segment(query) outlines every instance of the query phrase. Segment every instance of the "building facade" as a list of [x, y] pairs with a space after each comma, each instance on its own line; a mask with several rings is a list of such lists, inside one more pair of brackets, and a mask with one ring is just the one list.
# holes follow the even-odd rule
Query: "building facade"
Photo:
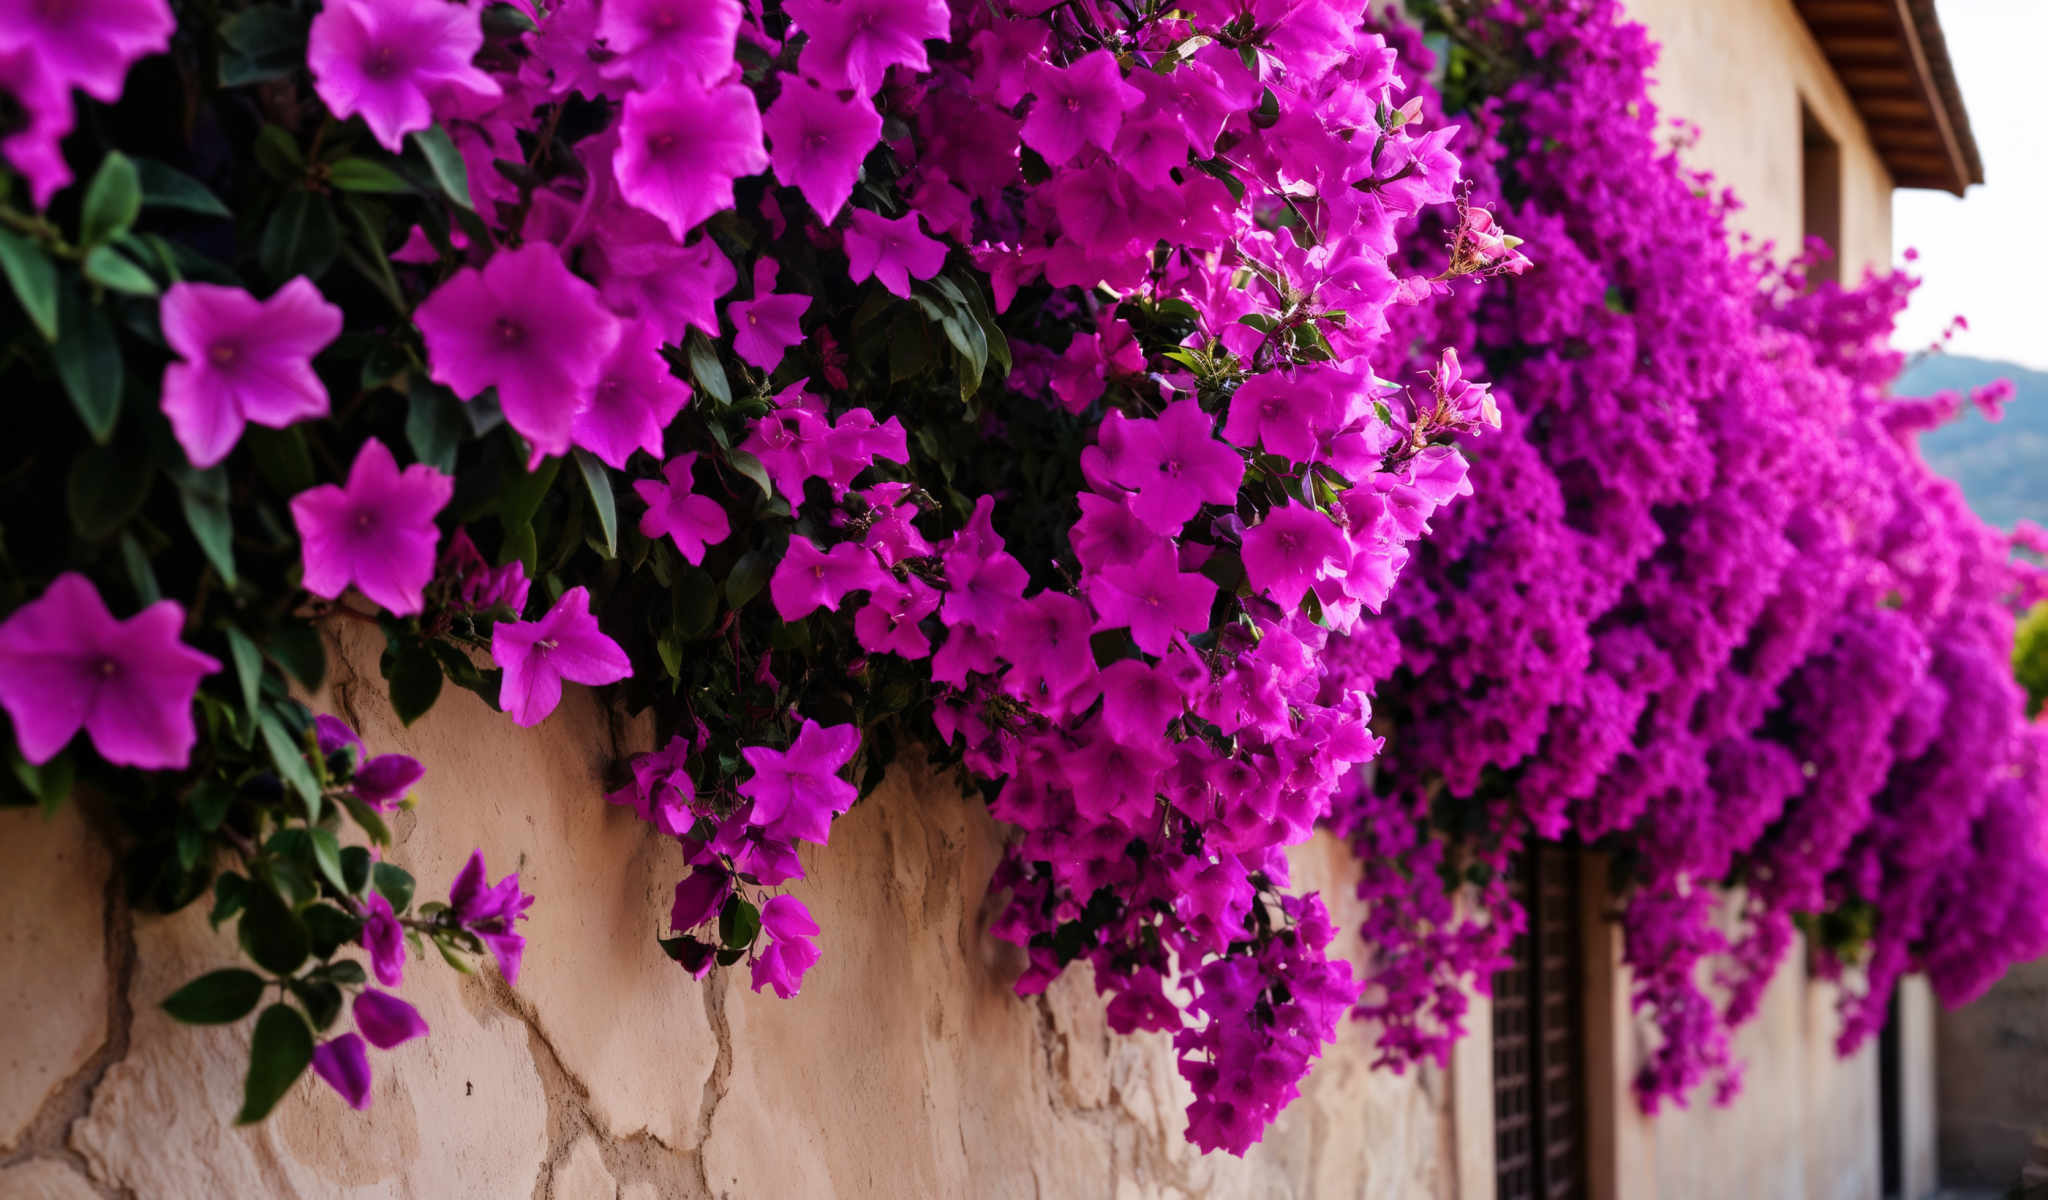
[[[1924, 987], [1908, 985], [1886, 1044], [1837, 1059], [1833, 990], [1789, 962], [1738, 1041], [1748, 1086], [1737, 1103], [1643, 1116], [1628, 1087], [1643, 1052], [1601, 862], [1572, 852], [1539, 854], [1523, 886], [1537, 919], [1519, 967], [1498, 979], [1447, 1070], [1378, 1071], [1366, 1031], [1349, 1029], [1305, 1083], [1303, 1095], [1244, 1159], [1197, 1155], [1181, 1136], [1187, 1092], [1164, 1036], [1114, 1037], [1084, 977], [1070, 972], [1042, 998], [1016, 998], [1017, 952], [986, 934], [1001, 831], [946, 778], [904, 768], [839, 823], [797, 891], [831, 935], [827, 954], [795, 999], [762, 1003], [733, 972], [694, 982], [649, 950], [647, 922], [681, 870], [680, 853], [620, 809], [596, 805], [605, 764], [646, 743], [579, 690], [532, 735], [513, 729], [467, 692], [448, 696], [414, 726], [398, 722], [385, 699], [373, 634], [331, 628], [333, 673], [316, 706], [345, 714], [372, 744], [420, 758], [439, 781], [437, 821], [395, 820], [395, 859], [426, 877], [448, 878], [474, 845], [494, 864], [516, 861], [538, 905], [519, 988], [432, 971], [407, 991], [436, 1033], [431, 1042], [378, 1060], [374, 1106], [359, 1116], [309, 1077], [264, 1126], [235, 1128], [247, 1030], [177, 1026], [157, 1005], [175, 987], [228, 957], [198, 907], [165, 919], [129, 911], [113, 863], [77, 813], [0, 812], [0, 905], [63, 916], [0, 935], [0, 1003], [40, 1007], [39, 1024], [0, 1024], [0, 1197], [388, 1196], [630, 1200], [719, 1196], [1356, 1197], [1511, 1200], [1534, 1195], [1602, 1200], [1921, 1200], [1935, 1189], [1932, 1012]], [[1636, 0], [1635, 12], [1665, 44], [1661, 101], [1702, 130], [1691, 156], [1745, 198], [1744, 229], [1788, 247], [1810, 234], [1831, 240], [1852, 272], [1890, 260], [1890, 191], [1898, 186], [1966, 187], [1976, 168], [1930, 9], [1917, 0]], [[1323, 891], [1339, 928], [1357, 929], [1355, 860], [1324, 836], [1296, 852], [1297, 883]]]
[[[1923, 1199], [1939, 1191], [1934, 1002], [1922, 979], [1905, 981], [1885, 1037], [1846, 1060], [1835, 1055], [1837, 989], [1808, 975], [1796, 949], [1771, 983], [1757, 1017], [1737, 1033], [1736, 1054], [1746, 1067], [1743, 1095], [1725, 1108], [1706, 1098], [1650, 1119], [1638, 1110], [1628, 1090], [1644, 1050], [1599, 861], [1552, 851], [1540, 855], [1522, 889], [1532, 920], [1516, 969], [1497, 978], [1482, 1032], [1460, 1049], [1452, 1076], [1461, 1197], [1591, 1196], [1605, 1200], [1686, 1200], [1736, 1196], [1793, 1200]], [[1662, 47], [1653, 94], [1692, 166], [1707, 170], [1743, 204], [1733, 218], [1738, 234], [1772, 244], [1781, 258], [1817, 237], [1834, 253], [1812, 275], [1849, 283], [1892, 262], [1891, 197], [1898, 187], [1933, 187], [1959, 194], [1983, 175], [1930, 0], [1625, 0]]]

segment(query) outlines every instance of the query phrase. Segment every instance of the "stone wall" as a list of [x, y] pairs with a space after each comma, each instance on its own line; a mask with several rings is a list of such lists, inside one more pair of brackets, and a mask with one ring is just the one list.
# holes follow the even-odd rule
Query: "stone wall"
[[[156, 1004], [179, 984], [235, 959], [230, 934], [210, 931], [200, 906], [168, 918], [130, 913], [78, 805], [47, 822], [33, 812], [0, 811], [0, 999], [16, 1017], [0, 1025], [0, 1197], [533, 1197], [537, 1200], [864, 1196], [1449, 1196], [1455, 1191], [1448, 1089], [1441, 1074], [1369, 1071], [1369, 1040], [1355, 1028], [1313, 1074], [1302, 1097], [1245, 1160], [1197, 1155], [1182, 1139], [1184, 1090], [1163, 1037], [1113, 1037], [1084, 978], [1072, 975], [1037, 1000], [1012, 995], [1017, 955], [985, 935], [997, 830], [945, 780], [905, 768], [835, 825], [832, 845], [805, 856], [814, 879], [794, 887], [822, 924], [824, 957], [792, 1001], [752, 994], [741, 971], [694, 983], [667, 961], [651, 941], [681, 867], [677, 851], [600, 797], [604, 767], [634, 742], [579, 690], [538, 731], [523, 731], [454, 688], [414, 728], [400, 728], [382, 699], [373, 644], [349, 628], [324, 704], [349, 718], [375, 750], [414, 753], [428, 766], [417, 816], [399, 816], [392, 859], [442, 888], [475, 844], [497, 874], [516, 866], [536, 897], [519, 988], [424, 961], [409, 964], [405, 990], [433, 1028], [432, 1037], [379, 1054], [371, 1110], [354, 1114], [310, 1074], [262, 1127], [234, 1128], [248, 1030], [179, 1027]], [[1321, 881], [1341, 921], [1352, 915], [1341, 846], [1319, 840], [1296, 856], [1302, 879]]]

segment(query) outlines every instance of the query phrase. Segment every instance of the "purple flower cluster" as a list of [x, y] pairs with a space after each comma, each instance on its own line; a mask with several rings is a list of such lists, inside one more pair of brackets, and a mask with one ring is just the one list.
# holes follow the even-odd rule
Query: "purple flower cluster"
[[[1419, 550], [1379, 623], [1329, 650], [1381, 681], [1374, 698], [1389, 744], [1373, 778], [1354, 783], [1337, 812], [1365, 861], [1366, 941], [1378, 951], [1366, 1004], [1391, 1062], [1444, 1055], [1465, 1011], [1460, 982], [1487, 979], [1522, 920], [1502, 875], [1529, 838], [1562, 838], [1614, 852], [1630, 869], [1622, 923], [1635, 998], [1660, 1030], [1636, 1086], [1648, 1108], [1716, 1079], [1725, 1096], [1738, 1079], [1727, 1030], [1753, 1012], [1764, 983], [1804, 925], [1823, 970], [1847, 978], [1845, 1050], [1880, 1026], [1896, 978], [1922, 968], [1943, 1000], [1958, 1003], [2048, 944], [2048, 789], [2041, 728], [2028, 726], [2010, 668], [2015, 604], [2039, 594], [2040, 580], [1918, 460], [1911, 434], [1961, 403], [1896, 401], [1882, 392], [1900, 364], [1885, 342], [1911, 282], [1897, 275], [1804, 290], [1800, 266], [1772, 268], [1767, 247], [1730, 248], [1723, 201], [1664, 146], [1645, 84], [1655, 48], [1610, 0], [1506, 5], [1469, 34], [1524, 56], [1525, 71], [1497, 95], [1472, 98], [1459, 150], [1475, 192], [1544, 249], [1541, 267], [1499, 287], [1437, 296], [1392, 318], [1408, 345], [1451, 345], [1493, 379], [1504, 434], [1476, 450], [1470, 476], [1487, 503], [1454, 508]], [[1426, 218], [1404, 245], [1410, 262], [1455, 261], [1470, 234]], [[1476, 905], [1461, 909], [1445, 883], [1474, 882]], [[1393, 32], [1403, 57], [1425, 53], [1409, 31]]]

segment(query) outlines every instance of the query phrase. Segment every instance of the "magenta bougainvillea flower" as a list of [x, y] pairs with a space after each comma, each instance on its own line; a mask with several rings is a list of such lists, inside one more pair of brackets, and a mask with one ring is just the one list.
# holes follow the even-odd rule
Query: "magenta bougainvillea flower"
[[379, 143], [395, 153], [401, 150], [405, 133], [429, 128], [436, 120], [436, 106], [495, 99], [502, 93], [493, 77], [471, 65], [484, 40], [477, 9], [443, 0], [327, 0], [308, 34], [307, 59], [317, 93], [337, 117], [361, 116]]
[[575, 415], [571, 433], [575, 444], [589, 450], [610, 467], [623, 470], [635, 449], [660, 458], [663, 431], [692, 397], [691, 388], [673, 374], [660, 351], [661, 335], [650, 321], [625, 321], [621, 337], [601, 370], [588, 405]]
[[1160, 545], [1136, 562], [1112, 564], [1096, 575], [1090, 597], [1097, 614], [1097, 629], [1128, 627], [1139, 648], [1150, 655], [1164, 655], [1177, 636], [1206, 629], [1217, 585], [1202, 575], [1178, 571], [1171, 548]]
[[41, 0], [0, 0], [0, 55], [24, 50], [35, 56], [44, 72], [66, 93], [75, 86], [99, 101], [111, 103], [119, 97], [128, 68], [139, 57], [167, 50], [174, 27], [173, 15], [164, 0], [66, 0], [60, 4]]
[[788, 349], [802, 341], [801, 319], [811, 304], [810, 297], [798, 293], [778, 294], [773, 292], [779, 265], [765, 257], [756, 262], [754, 270], [754, 294], [753, 299], [728, 303], [727, 314], [734, 327], [733, 345], [736, 353], [749, 363], [771, 373], [779, 366]]
[[859, 746], [859, 729], [851, 724], [826, 728], [806, 719], [792, 745], [785, 750], [746, 746], [741, 753], [754, 774], [738, 786], [738, 793], [752, 801], [747, 823], [786, 841], [800, 838], [820, 844], [827, 842], [831, 817], [846, 811], [857, 797], [858, 789], [839, 775]]
[[388, 900], [382, 894], [371, 890], [362, 906], [363, 925], [357, 942], [368, 952], [373, 972], [379, 981], [387, 987], [401, 985], [406, 957], [406, 944], [404, 930]]
[[677, 932], [685, 932], [715, 917], [733, 891], [731, 874], [717, 867], [699, 867], [677, 883], [674, 891], [670, 919], [672, 929]]
[[1225, 436], [1233, 443], [1248, 448], [1258, 446], [1297, 462], [1309, 461], [1317, 452], [1317, 432], [1335, 425], [1339, 410], [1331, 374], [1308, 369], [1289, 372], [1268, 372], [1248, 378], [1233, 394], [1224, 425]]
[[43, 65], [35, 49], [23, 45], [0, 50], [0, 94], [11, 98], [16, 114], [8, 130], [0, 131], [0, 157], [27, 179], [35, 208], [44, 209], [56, 192], [71, 182], [73, 175], [61, 154], [61, 143], [73, 127], [74, 115], [68, 88]]
[[879, 90], [889, 67], [900, 66], [922, 71], [929, 67], [924, 41], [946, 39], [950, 15], [945, 0], [788, 0], [784, 9], [809, 38], [799, 62], [804, 74], [834, 88], [845, 88], [866, 96]]
[[319, 714], [314, 719], [317, 746], [322, 756], [331, 761], [336, 752], [350, 751], [353, 770], [348, 791], [380, 811], [395, 808], [410, 788], [424, 776], [424, 768], [417, 760], [405, 755], [389, 754], [369, 757], [360, 738], [345, 722], [329, 714]]
[[687, 740], [677, 735], [658, 751], [634, 755], [631, 761], [632, 779], [627, 785], [608, 794], [607, 803], [626, 807], [668, 836], [682, 836], [690, 831], [696, 819], [691, 806], [695, 796], [694, 783], [687, 766], [692, 745]]
[[[1134, 490], [1130, 510], [1155, 531], [1164, 534], [1177, 533], [1204, 503], [1227, 504], [1234, 502], [1243, 476], [1243, 459], [1229, 447], [1215, 440], [1213, 419], [1191, 398], [1168, 403], [1158, 418], [1104, 422], [1105, 474], [1113, 481]], [[1120, 436], [1121, 444], [1110, 447], [1111, 438]]]
[[310, 365], [312, 357], [332, 342], [342, 328], [343, 314], [304, 277], [296, 277], [261, 302], [241, 288], [179, 281], [166, 291], [158, 311], [165, 340], [181, 360], [166, 367], [162, 384], [162, 406], [193, 465], [208, 468], [227, 456], [248, 421], [276, 428], [329, 413], [329, 395]]
[[429, 1032], [428, 1026], [412, 1004], [376, 988], [366, 988], [353, 1000], [352, 1009], [358, 1029], [369, 1043], [380, 1049], [391, 1049], [415, 1037], [424, 1036]]
[[471, 612], [488, 612], [500, 606], [507, 608], [516, 616], [524, 610], [531, 584], [520, 561], [514, 557], [495, 569], [487, 564], [464, 529], [458, 529], [451, 538], [437, 569], [453, 589], [452, 605]]
[[683, 557], [692, 564], [701, 563], [706, 547], [722, 541], [730, 532], [729, 519], [723, 507], [716, 500], [693, 492], [693, 472], [697, 454], [693, 452], [669, 460], [663, 467], [664, 481], [636, 480], [633, 488], [647, 508], [639, 523], [640, 532], [651, 538], [671, 537]]
[[219, 662], [179, 641], [185, 610], [173, 600], [160, 601], [125, 621], [113, 618], [93, 584], [83, 575], [69, 571], [0, 624], [0, 704], [13, 719], [17, 744], [28, 762], [40, 764], [56, 756], [82, 727], [103, 759], [115, 764], [152, 769], [185, 767], [196, 737], [191, 707], [201, 678], [220, 670]]
[[938, 608], [939, 596], [935, 589], [913, 577], [904, 581], [885, 578], [873, 588], [869, 601], [855, 614], [854, 627], [856, 638], [865, 649], [875, 653], [893, 653], [912, 660], [928, 656], [931, 651], [930, 641], [919, 624]]
[[352, 583], [369, 599], [395, 615], [412, 615], [424, 610], [423, 592], [434, 573], [439, 532], [434, 519], [452, 495], [454, 479], [428, 465], [416, 464], [400, 470], [390, 450], [373, 437], [360, 448], [345, 485], [326, 484], [302, 492], [291, 501], [291, 512], [303, 544], [303, 585], [310, 593], [333, 601]]
[[632, 205], [660, 219], [678, 242], [714, 214], [734, 207], [733, 181], [768, 169], [760, 115], [751, 91], [741, 84], [686, 85], [673, 80], [658, 92], [636, 92], [626, 99], [620, 129], [620, 144], [614, 164], [620, 195]]
[[498, 622], [493, 628], [492, 657], [503, 670], [499, 704], [520, 726], [535, 726], [560, 704], [563, 680], [593, 686], [615, 682], [631, 675], [631, 661], [617, 643], [602, 633], [589, 608], [590, 598], [586, 587], [569, 588], [544, 616], [533, 622]]
[[664, 225], [638, 210], [626, 210], [634, 220], [617, 224], [644, 226], [653, 236], [639, 239], [611, 224], [600, 227], [583, 255], [583, 264], [597, 284], [605, 303], [619, 316], [639, 319], [655, 327], [663, 341], [680, 344], [693, 326], [712, 337], [720, 334], [717, 300], [731, 291], [739, 276], [731, 261], [708, 235], [680, 248], [668, 239]]
[[849, 276], [857, 282], [872, 276], [898, 297], [910, 297], [910, 279], [931, 279], [943, 267], [947, 252], [944, 244], [923, 234], [918, 213], [912, 213], [892, 221], [865, 209], [856, 209], [845, 235], [845, 248], [849, 261]]
[[1275, 509], [1243, 536], [1242, 558], [1249, 584], [1289, 610], [1299, 607], [1305, 594], [1318, 580], [1349, 563], [1350, 548], [1342, 534], [1327, 516], [1303, 504], [1292, 504]]
[[524, 920], [534, 898], [521, 890], [518, 872], [510, 873], [494, 885], [489, 885], [481, 850], [475, 850], [451, 886], [449, 904], [454, 919], [459, 926], [477, 936], [492, 953], [506, 982], [516, 985], [525, 939], [515, 931], [517, 922]]
[[787, 999], [797, 994], [805, 974], [821, 957], [814, 940], [820, 929], [802, 902], [787, 894], [779, 894], [768, 900], [761, 910], [761, 926], [768, 939], [767, 945], [757, 952], [751, 965], [751, 986], [756, 993], [771, 987], [779, 998]]
[[629, 78], [645, 89], [653, 89], [671, 77], [701, 85], [719, 80], [732, 70], [734, 49], [743, 13], [740, 0], [606, 0], [599, 10], [596, 33], [615, 57], [600, 67], [606, 77]]
[[368, 1108], [372, 1074], [362, 1036], [354, 1031], [318, 1044], [313, 1051], [311, 1065], [317, 1076], [329, 1085], [352, 1109], [363, 1110]]
[[1094, 50], [1062, 68], [1041, 62], [1034, 65], [1030, 85], [1037, 96], [1022, 128], [1022, 139], [1053, 167], [1063, 166], [1090, 144], [1104, 151], [1111, 149], [1126, 112], [1145, 101], [1144, 94], [1125, 82], [1115, 56], [1107, 50]]
[[783, 621], [798, 621], [820, 607], [836, 610], [848, 593], [873, 588], [888, 577], [871, 552], [856, 544], [843, 543], [823, 552], [809, 539], [799, 534], [792, 537], [787, 551], [770, 579], [770, 596]]
[[608, 356], [621, 336], [620, 323], [601, 305], [594, 287], [568, 272], [556, 247], [538, 242], [499, 252], [481, 269], [466, 269], [453, 276], [420, 305], [414, 318], [426, 343], [431, 376], [467, 400], [494, 386], [508, 422], [532, 444], [534, 459], [568, 452], [577, 412], [588, 404]]
[[826, 224], [836, 219], [860, 177], [863, 160], [881, 136], [882, 120], [872, 100], [862, 91], [843, 99], [798, 76], [789, 80], [762, 120], [775, 173], [783, 184], [797, 188]]
[[1010, 606], [1001, 626], [1004, 643], [1014, 648], [1015, 669], [1005, 679], [1005, 685], [1027, 695], [1064, 696], [1095, 674], [1095, 662], [1090, 643], [1092, 616], [1086, 604], [1074, 596], [1059, 592], [1046, 592]]

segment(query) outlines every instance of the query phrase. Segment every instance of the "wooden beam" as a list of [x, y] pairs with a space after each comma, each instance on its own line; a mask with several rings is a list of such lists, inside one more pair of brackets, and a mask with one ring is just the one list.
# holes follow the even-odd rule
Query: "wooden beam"
[[1929, 105], [1951, 164], [1951, 185], [1946, 189], [1959, 196], [1964, 194], [1970, 181], [1970, 171], [1963, 152], [1961, 141], [1952, 123], [1945, 104], [1941, 101], [1931, 67], [1919, 35], [1917, 19], [1908, 7], [1908, 0], [1892, 0], [1915, 72], [1929, 99]]
[[1941, 162], [1935, 184], [1960, 195], [1971, 180], [1970, 161], [1958, 115], [1951, 112], [1952, 88], [1936, 79], [1913, 0], [1792, 0], [1856, 108], [1887, 167], [1901, 184], [1925, 187], [1928, 164], [1909, 160], [1910, 152], [1934, 153]]

